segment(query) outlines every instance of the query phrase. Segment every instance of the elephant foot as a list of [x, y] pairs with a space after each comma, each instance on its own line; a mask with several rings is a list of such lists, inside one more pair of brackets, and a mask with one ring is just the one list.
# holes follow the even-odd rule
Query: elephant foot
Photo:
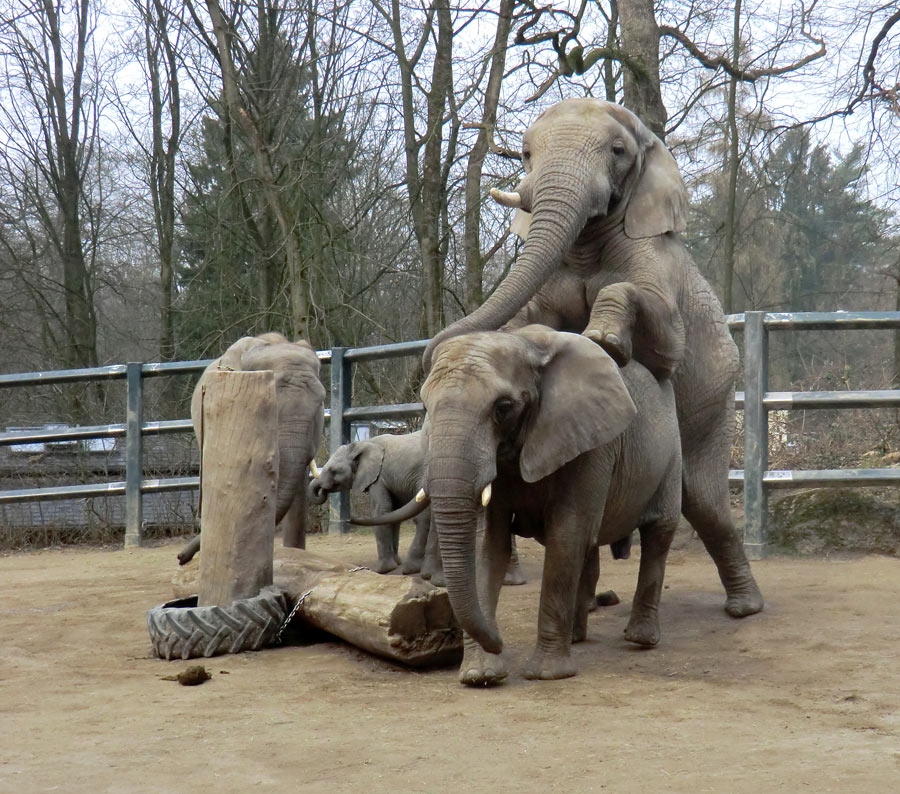
[[608, 591], [597, 593], [595, 597], [595, 602], [596, 606], [603, 607], [613, 606], [620, 603], [620, 599], [613, 589]]
[[384, 574], [388, 573], [397, 568], [400, 562], [398, 557], [392, 557], [390, 558], [379, 558], [374, 568], [377, 573]]
[[556, 680], [575, 676], [577, 672], [575, 666], [567, 652], [563, 654], [552, 654], [536, 650], [525, 664], [522, 673], [524, 678], [531, 680]]
[[498, 684], [508, 677], [508, 669], [502, 655], [489, 653], [472, 641], [466, 641], [464, 655], [459, 674], [459, 682], [471, 686], [493, 686]]
[[632, 355], [632, 346], [629, 339], [620, 338], [617, 334], [604, 330], [588, 326], [582, 334], [587, 338], [593, 341], [606, 351], [619, 367], [625, 367], [631, 359]]
[[517, 560], [513, 562], [511, 562], [504, 576], [503, 585], [512, 586], [522, 585], [527, 583], [526, 577], [525, 577]]
[[420, 573], [422, 566], [423, 559], [408, 556], [403, 564], [402, 573], [406, 575]]
[[634, 615], [633, 613], [624, 633], [625, 639], [636, 644], [647, 647], [651, 647], [657, 645], [661, 637], [659, 626], [658, 617], [655, 615]]
[[748, 583], [742, 586], [728, 588], [725, 610], [731, 617], [740, 618], [755, 614], [763, 610], [764, 606], [764, 600], [760, 591], [752, 577]]

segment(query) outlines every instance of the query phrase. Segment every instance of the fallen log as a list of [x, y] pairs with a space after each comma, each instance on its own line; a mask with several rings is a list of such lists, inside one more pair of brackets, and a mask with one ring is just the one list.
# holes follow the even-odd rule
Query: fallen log
[[[462, 651], [462, 635], [453, 615], [446, 590], [434, 586], [418, 577], [381, 575], [366, 569], [353, 568], [342, 562], [303, 549], [277, 548], [274, 566], [274, 584], [288, 595], [292, 605], [303, 599], [291, 624], [323, 630], [373, 654], [413, 667], [443, 666], [458, 662]], [[176, 572], [173, 582], [177, 599], [197, 592], [197, 565], [193, 562]]]

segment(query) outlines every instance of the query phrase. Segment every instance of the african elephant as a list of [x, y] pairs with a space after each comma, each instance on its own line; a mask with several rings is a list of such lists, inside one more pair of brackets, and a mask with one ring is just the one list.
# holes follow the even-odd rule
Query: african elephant
[[[371, 511], [376, 514], [388, 513], [394, 508], [411, 500], [422, 486], [422, 469], [424, 457], [422, 431], [401, 435], [386, 434], [343, 445], [336, 450], [321, 469], [320, 473], [309, 485], [309, 499], [316, 504], [322, 504], [329, 493], [349, 490], [356, 494], [368, 493]], [[399, 548], [399, 523], [376, 526], [374, 530], [378, 555], [377, 572], [386, 573], [400, 565]], [[420, 572], [423, 563], [431, 512], [427, 510], [416, 517], [416, 532], [403, 567], [404, 574]]]
[[[278, 418], [278, 477], [276, 493], [276, 522], [280, 522], [284, 546], [304, 548], [307, 517], [307, 471], [318, 447], [323, 431], [325, 390], [319, 379], [319, 361], [315, 350], [305, 341], [291, 342], [279, 333], [267, 333], [254, 337], [243, 337], [230, 346], [222, 356], [209, 365], [199, 379], [192, 396], [191, 415], [193, 426], [202, 450], [201, 413], [202, 395], [207, 373], [216, 370], [250, 371], [274, 370]], [[177, 555], [181, 565], [187, 563], [200, 548], [201, 539], [198, 535]]]
[[[386, 515], [395, 508], [412, 501], [423, 485], [424, 451], [423, 430], [403, 435], [386, 434], [341, 446], [335, 451], [309, 486], [309, 500], [315, 504], [322, 504], [329, 493], [350, 490], [354, 493], [368, 493], [370, 513], [375, 517]], [[403, 574], [419, 573], [438, 587], [445, 583], [437, 536], [430, 533], [431, 511], [427, 509], [415, 516], [416, 532], [403, 565]], [[374, 528], [378, 557], [377, 572], [386, 573], [399, 565], [399, 520], [380, 523], [367, 520]], [[511, 561], [504, 581], [508, 584], [521, 584], [525, 582], [516, 556]]]
[[719, 301], [694, 264], [679, 234], [684, 228], [688, 198], [676, 163], [664, 145], [632, 112], [611, 103], [587, 98], [561, 101], [541, 114], [523, 136], [522, 157], [525, 173], [515, 193], [491, 192], [498, 201], [518, 209], [513, 228], [526, 238], [515, 266], [481, 307], [436, 335], [424, 352], [426, 372], [438, 344], [462, 333], [543, 323], [557, 329], [581, 333], [603, 347], [621, 366], [634, 358], [658, 376], [672, 375], [683, 453], [683, 513], [703, 541], [716, 564], [727, 595], [725, 611], [738, 618], [761, 611], [764, 603], [731, 516], [727, 478], [734, 423], [733, 396], [739, 365], [737, 349], [729, 333]]
[[[494, 684], [507, 676], [496, 619], [500, 586], [510, 551], [510, 526], [521, 534], [533, 534], [545, 547], [536, 649], [524, 668], [525, 678], [554, 679], [576, 674], [569, 653], [570, 642], [584, 639], [598, 573], [598, 545], [616, 543], [638, 528], [642, 537], [639, 576], [625, 638], [641, 645], [655, 645], [659, 640], [658, 607], [668, 549], [679, 519], [681, 494], [681, 453], [672, 383], [658, 380], [637, 361], [620, 369], [605, 351], [582, 336], [532, 324], [514, 332], [484, 332], [463, 335], [440, 344], [421, 393], [428, 415], [425, 485], [441, 547], [448, 593], [455, 613], [466, 634], [460, 680], [468, 684]], [[476, 544], [478, 524], [483, 524], [483, 538]]]

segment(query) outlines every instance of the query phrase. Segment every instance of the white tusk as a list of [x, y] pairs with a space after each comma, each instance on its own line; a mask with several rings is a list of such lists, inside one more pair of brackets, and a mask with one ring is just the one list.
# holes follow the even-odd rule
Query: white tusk
[[310, 470], [314, 478], [318, 478], [320, 476], [321, 472], [319, 468], [316, 463], [315, 459], [310, 460]]
[[490, 502], [492, 494], [492, 483], [489, 483], [482, 492], [481, 499], [482, 506], [487, 507]]
[[416, 494], [415, 499], [415, 503], [421, 503], [426, 497], [426, 493], [424, 489], [420, 489], [418, 493]]
[[491, 197], [500, 204], [506, 206], [518, 209], [522, 208], [522, 202], [520, 194], [517, 192], [510, 192], [502, 191], [493, 187], [490, 191]]

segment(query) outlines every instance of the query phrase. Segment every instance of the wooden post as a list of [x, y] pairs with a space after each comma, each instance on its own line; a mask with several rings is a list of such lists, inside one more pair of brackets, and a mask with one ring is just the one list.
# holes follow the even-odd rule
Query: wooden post
[[273, 554], [278, 456], [277, 451], [277, 410], [274, 373], [270, 371], [222, 371], [207, 372], [201, 400], [201, 536], [202, 548], [199, 571], [198, 606], [227, 605], [238, 599], [256, 596], [261, 588], [273, 584]]

